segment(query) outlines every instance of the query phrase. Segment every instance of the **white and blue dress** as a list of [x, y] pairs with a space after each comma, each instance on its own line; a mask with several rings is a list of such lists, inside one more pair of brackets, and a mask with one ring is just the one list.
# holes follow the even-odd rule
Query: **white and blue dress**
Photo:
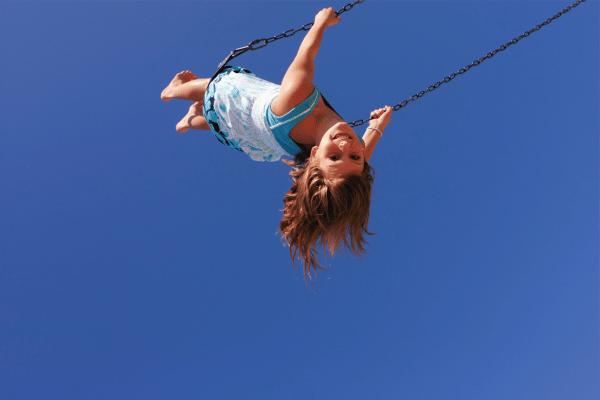
[[294, 156], [303, 151], [289, 136], [290, 130], [314, 110], [320, 98], [323, 97], [325, 104], [335, 112], [316, 87], [313, 93], [299, 105], [283, 116], [277, 117], [272, 113], [270, 105], [280, 92], [280, 86], [259, 78], [248, 70], [235, 66], [228, 66], [212, 80], [208, 86], [204, 97], [203, 114], [216, 138], [222, 143], [236, 150], [245, 152], [251, 158], [256, 161], [278, 161], [284, 156]]

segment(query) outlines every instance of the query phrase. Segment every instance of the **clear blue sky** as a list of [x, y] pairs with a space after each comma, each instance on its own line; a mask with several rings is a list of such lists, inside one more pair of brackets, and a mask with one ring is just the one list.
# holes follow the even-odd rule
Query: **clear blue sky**
[[[361, 260], [336, 256], [314, 290], [308, 290], [276, 233], [284, 194], [290, 185], [287, 165], [258, 162], [221, 144], [208, 132], [175, 133], [175, 125], [189, 107], [183, 101], [162, 102], [158, 95], [177, 72], [188, 69], [208, 78], [231, 49], [310, 23], [324, 7], [342, 8], [347, 2], [3, 2], [0, 6], [0, 265], [0, 399], [458, 399], [595, 400], [599, 394], [599, 2], [590, 0], [478, 67], [395, 113], [371, 161], [377, 172], [372, 200], [369, 255]], [[341, 23], [327, 31], [317, 61], [316, 84], [342, 116], [350, 121], [368, 117], [372, 109], [396, 104], [488, 53], [568, 6], [572, 1], [368, 2], [343, 15]], [[300, 34], [235, 60], [264, 79], [279, 83], [304, 36]]]

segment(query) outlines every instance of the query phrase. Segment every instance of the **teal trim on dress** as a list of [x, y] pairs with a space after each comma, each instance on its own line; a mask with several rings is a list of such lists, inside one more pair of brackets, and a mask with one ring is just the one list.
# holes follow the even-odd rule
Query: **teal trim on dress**
[[[303, 151], [289, 136], [292, 129], [300, 122], [312, 112], [319, 102], [320, 98], [323, 98], [324, 103], [341, 118], [343, 119], [324, 97], [316, 85], [313, 93], [301, 103], [293, 109], [284, 115], [279, 117], [274, 115], [271, 109], [271, 102], [267, 109], [267, 121], [274, 136], [277, 141], [286, 152], [291, 155], [295, 155]], [[362, 144], [364, 144], [362, 138], [357, 135]]]
[[296, 107], [281, 117], [275, 116], [271, 109], [272, 100], [267, 109], [267, 122], [276, 140], [287, 153], [293, 156], [303, 151], [289, 136], [291, 130], [300, 122], [314, 110], [320, 98], [320, 90], [316, 87], [311, 95]]

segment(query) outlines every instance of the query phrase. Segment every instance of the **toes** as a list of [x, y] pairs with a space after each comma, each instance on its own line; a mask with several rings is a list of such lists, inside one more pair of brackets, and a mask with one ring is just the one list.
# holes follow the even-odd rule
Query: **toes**
[[178, 73], [176, 77], [184, 82], [190, 81], [194, 79], [198, 79], [196, 77], [191, 71], [187, 70], [179, 73]]

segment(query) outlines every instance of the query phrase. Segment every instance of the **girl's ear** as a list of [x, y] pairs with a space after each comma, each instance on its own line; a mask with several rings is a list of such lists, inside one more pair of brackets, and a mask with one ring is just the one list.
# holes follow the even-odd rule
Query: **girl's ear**
[[318, 149], [318, 146], [313, 146], [311, 150], [311, 158], [314, 157]]

